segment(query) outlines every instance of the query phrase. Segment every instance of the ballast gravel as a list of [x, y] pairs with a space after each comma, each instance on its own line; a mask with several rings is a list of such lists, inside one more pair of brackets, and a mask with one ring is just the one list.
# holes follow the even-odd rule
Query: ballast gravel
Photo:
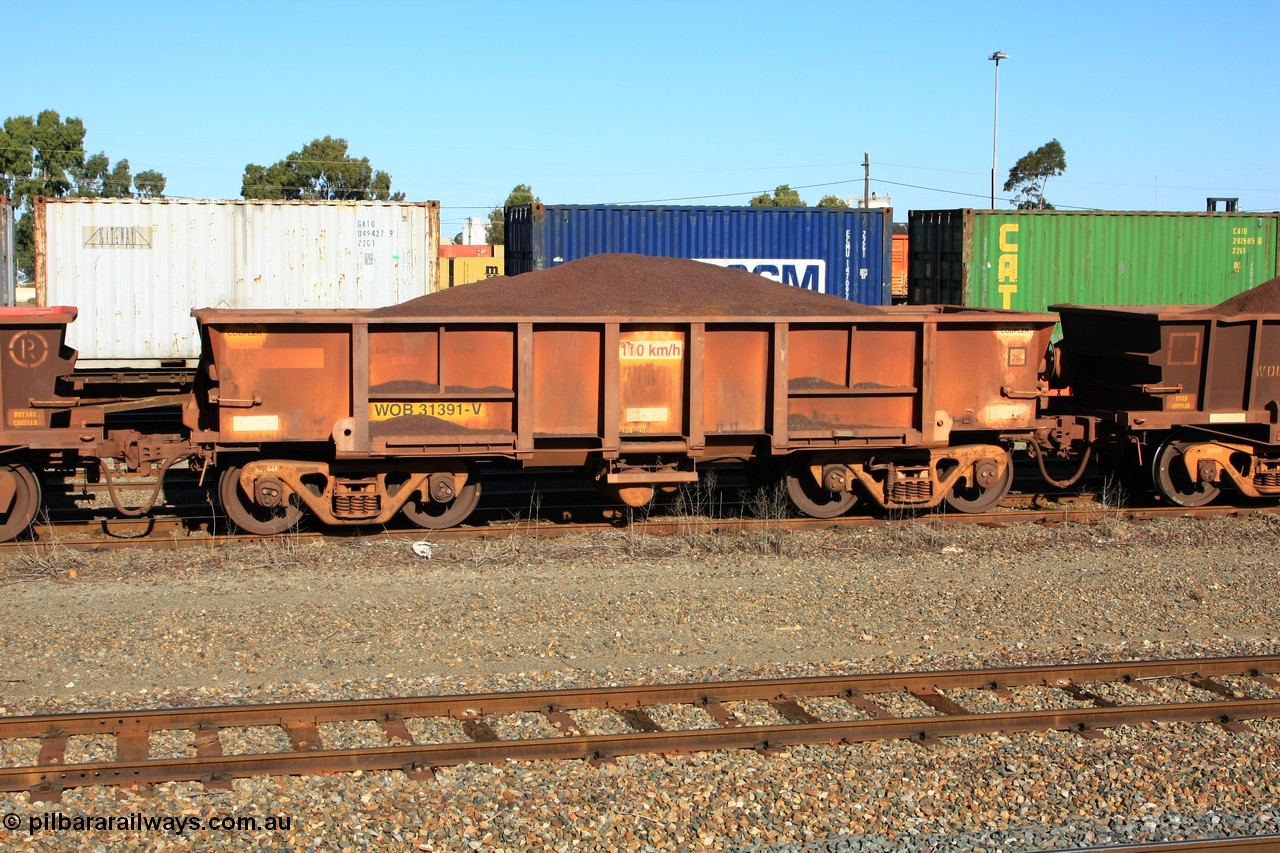
[[[683, 534], [659, 540], [626, 531], [537, 542], [521, 537], [518, 526], [485, 542], [434, 542], [430, 560], [416, 556], [406, 539], [330, 539], [317, 544], [289, 535], [266, 544], [92, 554], [35, 542], [2, 558], [4, 647], [0, 654], [0, 714], [364, 697], [1175, 657], [1280, 653], [1280, 517], [1264, 515], [1133, 524], [1103, 515], [1092, 525], [957, 527], [918, 521], [894, 527], [800, 534], [709, 534], [693, 521]], [[774, 851], [1023, 850], [1280, 833], [1280, 721], [1262, 719], [1238, 734], [1211, 723], [1117, 728], [1094, 740], [1059, 731], [950, 738], [928, 746], [909, 742], [795, 747], [774, 755], [745, 751], [617, 758], [613, 763], [531, 762], [441, 768], [428, 780], [393, 772], [232, 780], [228, 788], [176, 782], [138, 791], [91, 787], [67, 790], [60, 804], [33, 803], [28, 793], [0, 794], [0, 847], [42, 850], [687, 850]], [[289, 743], [277, 729], [224, 731], [225, 752]], [[327, 742], [341, 747], [377, 742], [377, 725], [322, 726]], [[541, 715], [515, 715], [500, 722], [504, 736], [558, 736]], [[415, 738], [466, 739], [455, 721], [408, 721]], [[670, 726], [712, 725], [705, 711], [665, 707], [652, 713]], [[112, 738], [76, 738], [67, 751], [81, 761], [112, 753]], [[30, 761], [39, 741], [0, 743], [0, 765]], [[186, 733], [152, 737], [153, 755], [180, 754], [192, 746]], [[850, 705], [813, 700], [804, 707], [827, 720], [859, 716]], [[742, 702], [729, 709], [751, 722], [776, 719], [769, 704]], [[935, 713], [913, 699], [876, 696], [881, 707], [900, 713]], [[591, 731], [616, 730], [617, 718], [595, 711], [576, 720]], [[1195, 700], [1199, 692], [1176, 681], [1158, 681], [1151, 692]], [[1259, 696], [1273, 692], [1247, 680], [1230, 686]], [[983, 711], [983, 696], [953, 695]]]

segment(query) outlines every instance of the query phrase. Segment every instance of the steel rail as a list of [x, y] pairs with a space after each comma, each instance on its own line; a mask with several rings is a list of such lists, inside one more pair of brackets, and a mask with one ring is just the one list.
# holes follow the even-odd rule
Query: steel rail
[[[29, 790], [38, 799], [57, 799], [64, 788], [88, 785], [141, 785], [172, 781], [224, 782], [238, 776], [307, 774], [400, 769], [413, 773], [466, 762], [567, 759], [601, 760], [620, 755], [744, 748], [764, 751], [806, 743], [850, 743], [903, 738], [928, 743], [943, 737], [997, 732], [1074, 731], [1089, 736], [1099, 729], [1156, 722], [1216, 723], [1238, 731], [1247, 720], [1280, 716], [1280, 656], [1258, 656], [840, 676], [363, 700], [46, 715], [0, 719], [0, 739], [40, 738], [42, 749], [35, 765], [0, 768], [0, 790]], [[1033, 685], [1057, 688], [1092, 705], [1065, 709], [972, 712], [942, 693], [950, 689], [1009, 690]], [[1140, 685], [1149, 680], [1180, 678], [1222, 700], [1125, 705], [1109, 702], [1079, 686], [1097, 681]], [[294, 747], [288, 752], [223, 755], [218, 731], [251, 726], [279, 726]], [[377, 722], [391, 745], [325, 750], [318, 724], [356, 720]], [[486, 720], [523, 712], [542, 713], [561, 735], [503, 741]], [[719, 727], [664, 731], [643, 709], [660, 705], [686, 705], [705, 710]], [[70, 764], [63, 762], [69, 736], [110, 734], [116, 738], [117, 760]], [[415, 743], [404, 720], [425, 717], [460, 719], [469, 742]], [[181, 729], [194, 731], [196, 756], [149, 758], [149, 733]], [[591, 708], [613, 709], [635, 730], [619, 734], [585, 734], [569, 712]], [[838, 697], [861, 709], [868, 718], [822, 722], [795, 701], [805, 697]], [[893, 717], [867, 696], [891, 692], [907, 692], [939, 712], [937, 716]], [[768, 701], [788, 723], [746, 726], [724, 703], [751, 700]], [[1277, 692], [1274, 698], [1240, 699], [1214, 678], [1225, 676], [1254, 678]]]
[[[233, 542], [270, 541], [284, 536], [306, 542], [370, 536], [448, 541], [485, 540], [514, 536], [535, 539], [551, 539], [572, 535], [624, 530], [641, 535], [734, 534], [756, 530], [810, 531], [903, 526], [917, 524], [1000, 526], [1021, 523], [1050, 525], [1065, 524], [1095, 525], [1100, 519], [1140, 522], [1171, 518], [1238, 517], [1280, 513], [1280, 505], [1236, 506], [1117, 508], [1075, 503], [1069, 507], [1013, 509], [971, 514], [939, 513], [891, 519], [877, 516], [847, 516], [830, 519], [795, 518], [781, 519], [727, 518], [663, 518], [610, 523], [604, 522], [579, 523], [524, 521], [488, 526], [469, 525], [440, 530], [347, 528], [296, 532], [269, 538], [238, 533], [193, 537], [185, 519], [158, 517], [146, 519], [97, 519], [91, 522], [68, 522], [35, 526], [37, 541], [22, 540], [0, 543], [0, 552], [38, 549], [53, 541], [63, 549], [94, 551], [149, 547], [210, 547]], [[78, 540], [69, 536], [93, 536]]]
[[1071, 848], [1064, 848], [1060, 853], [1274, 853], [1280, 849], [1280, 835], [1269, 834], [1265, 835], [1201, 839], [1195, 840], [1125, 844]]

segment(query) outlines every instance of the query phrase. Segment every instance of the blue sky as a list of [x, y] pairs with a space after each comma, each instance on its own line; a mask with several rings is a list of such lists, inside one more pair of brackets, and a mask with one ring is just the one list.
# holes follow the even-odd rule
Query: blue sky
[[899, 222], [912, 209], [990, 206], [995, 50], [1010, 54], [999, 68], [999, 184], [1016, 158], [1055, 137], [1066, 149], [1067, 171], [1049, 182], [1046, 195], [1058, 207], [1202, 211], [1206, 196], [1236, 196], [1245, 210], [1280, 210], [1280, 165], [1277, 161], [1280, 4], [1277, 0], [1058, 2], [868, 2], [864, 0], [581, 2], [298, 2], [124, 3], [6, 0], [8, 76], [2, 116], [34, 114], [48, 107], [87, 123], [86, 149], [166, 174], [168, 196], [237, 198], [246, 163], [271, 164], [324, 134], [344, 138], [412, 200], [439, 199], [447, 233], [502, 202], [516, 183], [527, 183], [548, 204], [631, 203], [744, 204], [752, 195], [788, 182], [811, 204], [824, 194], [862, 195], [862, 153], [871, 155], [871, 190], [891, 197]]

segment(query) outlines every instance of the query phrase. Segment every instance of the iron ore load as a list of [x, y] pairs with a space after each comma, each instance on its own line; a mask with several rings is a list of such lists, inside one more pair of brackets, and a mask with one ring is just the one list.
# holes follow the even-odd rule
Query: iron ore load
[[1011, 461], [998, 437], [1030, 430], [1036, 417], [1037, 375], [1055, 316], [971, 311], [885, 311], [777, 284], [747, 272], [677, 259], [603, 255], [510, 279], [494, 279], [369, 312], [195, 312], [207, 345], [196, 396], [188, 425], [203, 454], [216, 456], [223, 471], [219, 494], [230, 517], [243, 528], [264, 533], [288, 528], [304, 507], [327, 524], [382, 524], [399, 512], [423, 527], [453, 526], [467, 517], [478, 500], [487, 464], [501, 460], [526, 468], [568, 466], [587, 469], [607, 494], [633, 507], [698, 478], [700, 465], [732, 460], [763, 469], [777, 465], [799, 510], [819, 518], [839, 515], [864, 493], [881, 506], [927, 508], [946, 500], [961, 510], [995, 506], [1012, 478]]

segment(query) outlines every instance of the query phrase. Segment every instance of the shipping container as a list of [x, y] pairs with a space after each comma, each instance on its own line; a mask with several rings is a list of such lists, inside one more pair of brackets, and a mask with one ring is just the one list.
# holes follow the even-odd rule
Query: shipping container
[[[440, 258], [469, 257], [495, 257], [495, 246], [489, 244], [467, 245], [442, 242], [440, 246]], [[500, 246], [496, 248], [501, 250]]]
[[1110, 305], [1216, 304], [1277, 275], [1277, 213], [1240, 213], [1001, 211], [963, 209], [909, 212], [909, 301], [914, 304], [948, 304], [1041, 311], [1053, 303]]
[[36, 296], [37, 305], [76, 305], [81, 317], [68, 332], [68, 344], [79, 350], [81, 367], [194, 365], [200, 353], [200, 335], [190, 313], [193, 308], [372, 308], [395, 304], [435, 291], [438, 270], [439, 202], [301, 202], [171, 199], [43, 199], [35, 204]]
[[909, 239], [905, 224], [894, 224], [892, 236], [891, 279], [891, 291], [892, 299], [895, 304], [907, 301], [908, 291]]
[[690, 259], [749, 270], [780, 282], [871, 305], [890, 304], [892, 211], [814, 208], [579, 205], [548, 206], [536, 203], [509, 207], [505, 213], [506, 275], [516, 275], [599, 254], [622, 253]]
[[0, 306], [12, 306], [16, 304], [16, 290], [17, 286], [14, 233], [15, 219], [15, 210], [5, 197], [0, 196]]
[[441, 274], [439, 279], [441, 287], [452, 287], [503, 275], [503, 261], [502, 257], [456, 257], [441, 259]]
[[437, 288], [442, 290], [459, 285], [504, 275], [504, 247], [500, 245], [487, 247], [493, 251], [488, 256], [470, 256], [455, 254], [448, 256], [442, 255], [439, 261], [439, 271], [437, 277]]

